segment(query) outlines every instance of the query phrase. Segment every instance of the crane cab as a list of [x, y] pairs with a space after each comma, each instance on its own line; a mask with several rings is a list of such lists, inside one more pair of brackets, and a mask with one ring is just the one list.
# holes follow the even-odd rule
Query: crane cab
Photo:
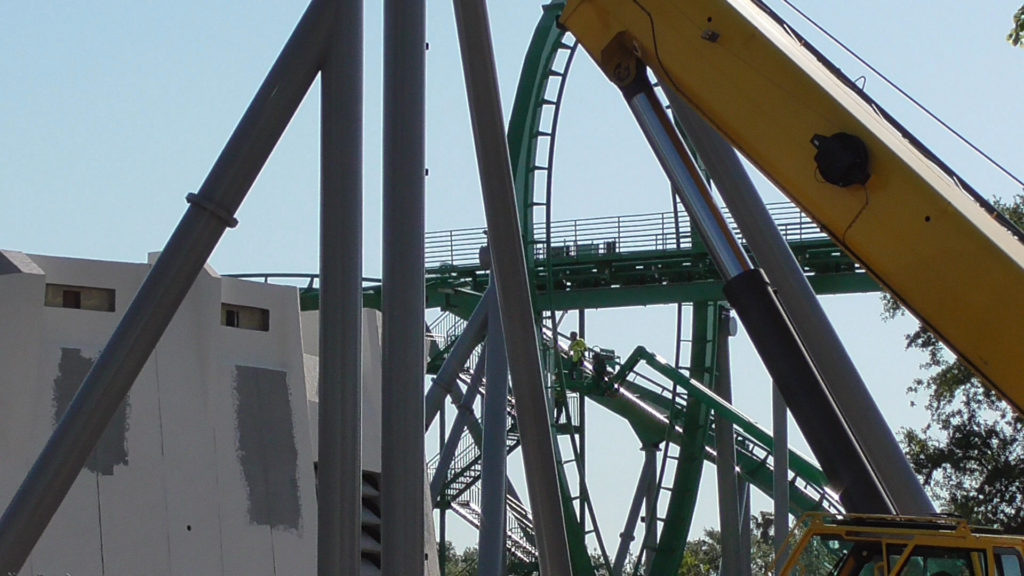
[[1006, 535], [992, 529], [971, 527], [961, 518], [854, 515], [831, 515], [811, 512], [800, 519], [787, 540], [784, 549], [784, 563], [779, 574], [786, 576], [1024, 576], [1024, 536]]

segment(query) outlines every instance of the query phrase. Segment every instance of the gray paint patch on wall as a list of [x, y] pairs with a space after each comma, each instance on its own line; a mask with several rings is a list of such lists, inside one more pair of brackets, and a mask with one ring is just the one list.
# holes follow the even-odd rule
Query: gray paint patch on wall
[[297, 471], [297, 453], [291, 404], [286, 372], [250, 366], [236, 365], [234, 382], [238, 455], [248, 492], [248, 512], [251, 523], [299, 531], [301, 516]]
[[[127, 396], [118, 408], [85, 465], [86, 469], [105, 476], [112, 476], [116, 465], [129, 465], [126, 439], [128, 428], [128, 418], [129, 404]], [[67, 409], [79, 387], [93, 364], [94, 359], [83, 356], [80, 349], [62, 347], [57, 376], [54, 380], [53, 398], [54, 416], [54, 426], [58, 422]]]

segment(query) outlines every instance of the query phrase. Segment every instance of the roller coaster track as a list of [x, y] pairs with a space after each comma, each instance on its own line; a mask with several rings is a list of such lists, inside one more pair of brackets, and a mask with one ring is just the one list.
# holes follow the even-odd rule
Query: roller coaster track
[[[706, 251], [696, 239], [684, 211], [554, 221], [551, 214], [551, 186], [559, 112], [576, 42], [556, 25], [563, 3], [555, 1], [545, 7], [525, 59], [509, 125], [508, 139], [536, 314], [568, 310], [720, 301], [722, 284]], [[580, 404], [588, 399], [628, 421], [642, 445], [680, 446], [677, 465], [693, 464], [693, 460], [717, 461], [713, 441], [716, 420], [734, 423], [737, 473], [754, 487], [770, 495], [772, 483], [772, 436], [680, 370], [640, 346], [609, 376], [610, 388], [596, 388], [591, 381], [564, 380], [560, 365], [550, 366], [550, 385], [567, 387], [570, 423], [576, 422]], [[436, 339], [430, 353], [428, 372], [437, 371], [489, 282], [489, 272], [479, 263], [479, 253], [486, 240], [481, 227], [427, 233], [425, 279], [428, 308], [444, 312], [429, 328]], [[769, 210], [815, 290], [822, 295], [878, 291], [877, 283], [791, 203], [770, 204]], [[459, 440], [453, 465], [448, 469], [439, 502], [472, 525], [479, 528], [479, 445], [467, 430]], [[576, 503], [586, 503], [585, 474], [579, 473], [581, 494], [572, 496], [567, 478], [578, 457], [574, 435], [580, 430], [573, 424], [558, 424], [555, 433], [569, 436], [574, 455], [561, 461], [559, 480], [575, 574], [593, 574], [586, 537], [597, 525], [585, 530], [575, 510]], [[790, 452], [789, 492], [792, 513], [838, 509], [837, 500], [826, 490], [824, 474], [802, 455]], [[508, 551], [510, 562], [527, 574], [537, 561], [533, 526], [527, 510], [512, 493], [507, 500]], [[676, 477], [663, 529], [682, 541], [670, 556], [681, 556], [700, 473]], [[301, 280], [300, 303], [303, 311], [320, 308], [316, 274], [252, 274], [246, 276], [265, 279], [288, 277]], [[380, 309], [380, 280], [364, 279], [364, 306]], [[508, 453], [518, 449], [518, 437], [513, 423], [508, 432]], [[564, 349], [554, 356], [564, 363]], [[690, 496], [676, 498], [677, 490]]]
[[[710, 427], [703, 440], [703, 458], [709, 463], [716, 463], [714, 423], [721, 419], [734, 425], [737, 473], [750, 485], [770, 496], [773, 482], [773, 445], [771, 433], [752, 421], [723, 400], [660, 357], [641, 346], [636, 348], [622, 363], [612, 361], [615, 371], [601, 384], [593, 378], [590, 361], [585, 362], [583, 372], [586, 378], [563, 381], [569, 393], [569, 422], [574, 422], [579, 402], [588, 399], [627, 421], [642, 445], [658, 444], [664, 438], [677, 445], [683, 442], [686, 408], [692, 403], [701, 403], [708, 407], [712, 415]], [[467, 430], [459, 441], [459, 449], [443, 485], [441, 501], [474, 527], [479, 527], [479, 505], [480, 451], [478, 442]], [[827, 481], [820, 469], [803, 455], [789, 450], [789, 486], [791, 511], [795, 516], [811, 511], [842, 511], [838, 499], [825, 488]], [[508, 552], [519, 563], [528, 567], [537, 560], [530, 516], [519, 500], [511, 495], [507, 498]], [[511, 424], [508, 436], [508, 453], [514, 452], [519, 446], [515, 424]], [[555, 432], [573, 435], [575, 426], [555, 423]], [[572, 511], [574, 504], [563, 485], [564, 508]], [[586, 551], [586, 543], [577, 539], [571, 546]], [[559, 354], [562, 363], [568, 363], [567, 351], [560, 347]], [[438, 455], [427, 464], [432, 475], [436, 468]], [[509, 413], [514, 416], [514, 402], [510, 401]], [[563, 468], [571, 465], [572, 461], [562, 461]], [[559, 374], [565, 374], [560, 365], [555, 371]], [[469, 384], [464, 374], [462, 384]]]

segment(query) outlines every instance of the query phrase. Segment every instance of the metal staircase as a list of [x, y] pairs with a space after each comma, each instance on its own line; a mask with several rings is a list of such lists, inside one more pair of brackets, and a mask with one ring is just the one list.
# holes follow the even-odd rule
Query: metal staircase
[[381, 544], [380, 475], [373, 472], [364, 471], [362, 477], [362, 525], [361, 546], [362, 554], [360, 576], [378, 576], [381, 572]]
[[[480, 503], [481, 449], [467, 427], [459, 439], [455, 456], [444, 478], [438, 500], [437, 507], [448, 507], [475, 528], [480, 528]], [[512, 493], [506, 496], [506, 512], [507, 532], [506, 547], [510, 556], [518, 563], [531, 566], [537, 563], [537, 555], [533, 525], [528, 511]], [[509, 424], [506, 435], [506, 453], [512, 453], [521, 445], [515, 415], [514, 399], [510, 397], [508, 406]], [[434, 477], [440, 457], [440, 453], [427, 462], [429, 476]], [[463, 385], [468, 385], [468, 376], [464, 374], [459, 377]], [[486, 385], [481, 385], [481, 397], [486, 395]]]
[[[509, 494], [506, 498], [506, 547], [510, 560], [516, 564], [518, 568], [528, 570], [537, 566], [537, 552], [534, 528], [529, 512], [523, 504]], [[479, 483], [474, 483], [463, 496], [451, 504], [451, 510], [472, 526], [479, 529], [481, 524], [480, 493]]]

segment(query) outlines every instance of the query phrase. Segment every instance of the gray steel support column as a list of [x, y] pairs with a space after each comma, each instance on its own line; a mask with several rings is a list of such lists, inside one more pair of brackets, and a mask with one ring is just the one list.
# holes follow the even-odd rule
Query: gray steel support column
[[446, 567], [448, 559], [447, 554], [446, 527], [446, 522], [447, 508], [440, 509], [438, 525], [439, 523], [439, 538], [438, 543], [439, 547], [438, 560], [439, 562], [440, 576], [447, 576], [447, 572]]
[[496, 300], [491, 302], [487, 332], [486, 389], [484, 400], [484, 439], [481, 460], [481, 523], [478, 542], [479, 558], [479, 575], [484, 576], [502, 576], [504, 572], [504, 546], [506, 527], [505, 517], [506, 509], [506, 468], [508, 385], [508, 365], [499, 307]]
[[[589, 496], [585, 484], [586, 473], [585, 412], [585, 398], [582, 393], [577, 395], [578, 411], [578, 420], [575, 424], [580, 430], [578, 437], [579, 442], [578, 457], [578, 465], [579, 475], [577, 481], [577, 492], [579, 496], [578, 509], [578, 517], [581, 529], [585, 535], [587, 531], [587, 520], [586, 507]], [[586, 343], [586, 309], [577, 310], [579, 337]], [[567, 420], [571, 420], [571, 414], [567, 395], [565, 409]]]
[[198, 192], [188, 197], [190, 205], [140, 289], [0, 520], [0, 574], [18, 573], [66, 495], [111, 418], [129, 390], [225, 230], [236, 223], [233, 216], [314, 79], [319, 68], [333, 22], [334, 2], [313, 0], [293, 32]]
[[425, 427], [430, 427], [446, 395], [450, 395], [452, 390], [457, 388], [454, 384], [456, 378], [463, 368], [474, 350], [484, 339], [486, 333], [488, 313], [490, 302], [496, 298], [496, 292], [492, 284], [485, 291], [481, 299], [439, 370], [427, 392], [425, 400]]
[[657, 451], [656, 447], [644, 447], [645, 458], [637, 484], [632, 502], [626, 519], [624, 528], [620, 535], [620, 542], [613, 563], [612, 572], [613, 576], [621, 576], [628, 556], [631, 544], [635, 537], [635, 533], [642, 506], [646, 499], [649, 487], [656, 477], [656, 459]]
[[432, 502], [436, 505], [449, 469], [458, 449], [459, 442], [464, 431], [471, 419], [476, 421], [473, 408], [485, 370], [487, 354], [486, 348], [477, 363], [465, 394], [460, 401], [456, 404], [457, 412], [451, 428], [441, 450], [436, 469], [430, 485]]
[[780, 383], [808, 443], [847, 510], [864, 513], [893, 513], [894, 507], [830, 395], [771, 285], [761, 270], [751, 267], [749, 260], [738, 244], [707, 187], [703, 185], [697, 168], [654, 93], [645, 71], [641, 70], [622, 90], [628, 105], [661, 165], [705, 242], [716, 268], [725, 280], [723, 292], [742, 320], [765, 366], [775, 381]]
[[[742, 552], [740, 538], [741, 520], [736, 468], [734, 426], [724, 418], [715, 418], [717, 491], [719, 506], [719, 519], [722, 555], [720, 574], [727, 575], [739, 575], [743, 570], [741, 566]], [[732, 398], [729, 342], [732, 321], [731, 310], [724, 306], [718, 306], [717, 346], [715, 392], [725, 401], [731, 404]]]
[[697, 231], [722, 278], [727, 281], [752, 268], [751, 262], [735, 238], [707, 188], [698, 184], [701, 177], [656, 97], [644, 71], [644, 76], [636, 80], [623, 94], [632, 113], [671, 183], [675, 194], [685, 208], [691, 223]]
[[936, 511], [907, 460], [878, 407], [828, 319], [800, 267], [764, 205], [736, 153], [724, 138], [681, 98], [671, 90], [666, 90], [673, 112], [689, 138], [761, 266], [765, 270], [823, 380], [873, 469], [899, 512], [903, 514], [930, 514]]
[[657, 459], [658, 451], [656, 446], [644, 448], [645, 452], [645, 466], [648, 466], [647, 461], [648, 456], [653, 460], [651, 465], [655, 470], [655, 474], [648, 486], [647, 492], [645, 496], [645, 528], [643, 544], [644, 574], [650, 574], [650, 572], [658, 542], [657, 521], [657, 506], [660, 486], [657, 479]]
[[773, 385], [773, 417], [772, 421], [773, 439], [773, 502], [774, 518], [773, 522], [774, 546], [776, 557], [776, 575], [781, 570], [784, 559], [779, 557], [783, 550], [783, 545], [789, 530], [789, 485], [788, 416], [786, 406], [778, 387]]
[[752, 553], [751, 530], [751, 497], [750, 484], [744, 480], [740, 478], [738, 498], [740, 515], [739, 534], [739, 561], [738, 572], [732, 573], [741, 576], [752, 576]]
[[421, 0], [384, 0], [383, 142], [382, 357], [382, 470], [381, 478], [382, 558], [382, 576], [407, 576], [424, 573], [424, 429], [424, 322], [425, 112], [425, 2]]
[[455, 0], [454, 5], [483, 197], [492, 257], [493, 278], [497, 288], [515, 398], [529, 498], [536, 531], [541, 576], [568, 576], [572, 574], [557, 474], [550, 422], [547, 415], [537, 333], [510, 164], [486, 6], [482, 0]]
[[362, 396], [361, 382], [362, 300], [362, 152], [363, 0], [338, 0], [329, 44], [321, 71], [321, 159], [319, 409], [318, 500], [318, 576], [339, 576], [358, 573], [361, 565], [362, 504], [361, 499], [361, 418]]

